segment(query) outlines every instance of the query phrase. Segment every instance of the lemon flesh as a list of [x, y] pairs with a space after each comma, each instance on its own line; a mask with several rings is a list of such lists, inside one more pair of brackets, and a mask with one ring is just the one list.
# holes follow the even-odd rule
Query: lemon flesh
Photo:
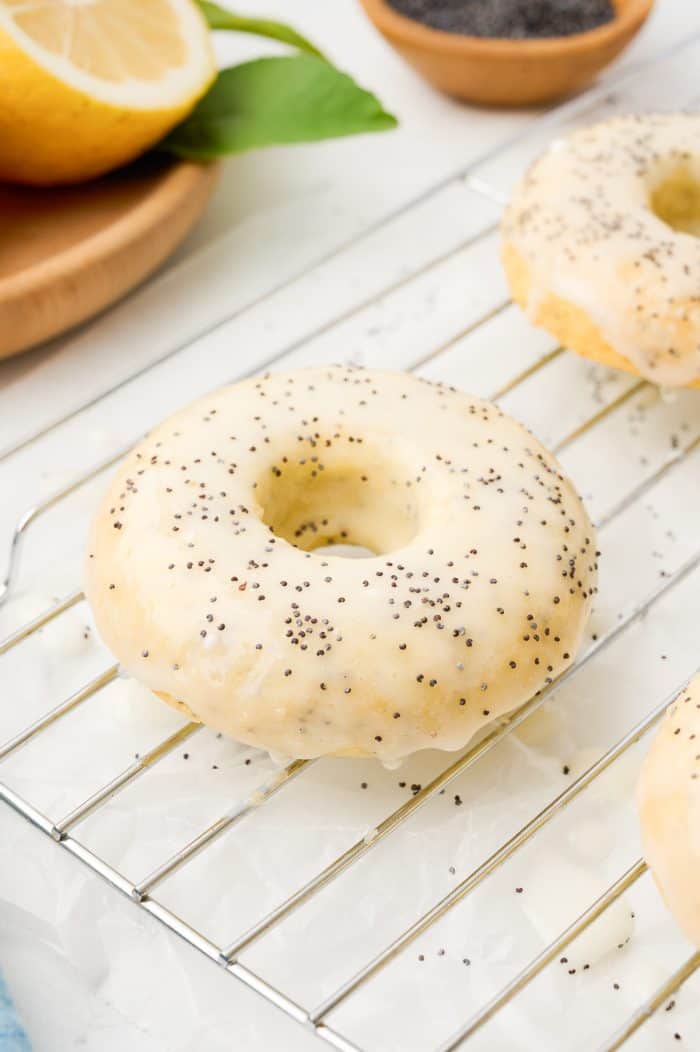
[[89, 179], [130, 161], [158, 141], [191, 110], [215, 77], [215, 65], [207, 25], [192, 0], [0, 0], [0, 180], [39, 185], [67, 183]]

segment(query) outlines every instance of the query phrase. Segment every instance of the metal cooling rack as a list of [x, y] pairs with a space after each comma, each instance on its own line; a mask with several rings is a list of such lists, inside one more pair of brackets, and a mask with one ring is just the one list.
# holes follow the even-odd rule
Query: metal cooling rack
[[[656, 606], [700, 566], [700, 547], [609, 629], [598, 637], [558, 680], [457, 758], [445, 762], [444, 768], [429, 782], [287, 898], [227, 944], [218, 945], [154, 897], [159, 886], [247, 816], [252, 816], [315, 763], [298, 759], [276, 773], [138, 882], [132, 881], [80, 841], [73, 831], [79, 824], [202, 729], [198, 724], [188, 723], [150, 749], [63, 817], [53, 820], [6, 784], [0, 782], [0, 799], [115, 888], [237, 979], [331, 1046], [344, 1052], [363, 1052], [327, 1020], [332, 1013], [351, 998], [361, 997], [364, 988], [406, 947], [479, 886], [638, 742], [660, 719], [670, 699], [666, 697], [550, 802], [318, 1006], [302, 1005], [239, 960], [242, 953], [376, 847], [460, 775], [485, 757], [581, 669], [596, 660], [633, 624], [652, 614]], [[558, 130], [631, 105], [656, 104], [660, 82], [669, 83], [676, 107], [693, 107], [700, 90], [700, 61], [696, 61], [700, 36], [604, 90], [595, 91], [533, 124], [528, 131], [482, 161], [440, 183], [407, 207], [386, 217], [361, 236], [369, 236], [459, 180], [492, 203], [503, 204], [511, 177]], [[647, 871], [641, 858], [624, 871], [587, 909], [506, 985], [480, 1008], [438, 1049], [445, 1052], [467, 1045], [471, 1037], [524, 992], [530, 983]], [[80, 706], [86, 704], [119, 675], [117, 665], [110, 665], [0, 747], [1, 762]], [[15, 531], [0, 603], [12, 595], [23, 540], [36, 522], [120, 458], [122, 450], [23, 514]], [[620, 1048], [700, 967], [700, 951], [693, 954], [601, 1045], [601, 1052]], [[647, 476], [623, 494], [599, 517], [598, 528], [613, 522], [700, 448], [700, 432], [674, 448]], [[559, 455], [640, 395], [649, 385], [633, 381], [553, 445]], [[0, 643], [0, 659], [81, 601], [83, 593], [75, 591]], [[505, 312], [510, 305], [503, 299], [484, 310], [454, 337], [411, 365], [416, 369], [425, 368]], [[555, 348], [542, 352], [527, 367], [489, 393], [498, 402], [559, 361], [565, 351]], [[492, 224], [372, 297], [377, 300], [458, 254], [475, 250], [495, 232]], [[78, 414], [78, 409], [48, 429], [44, 429], [2, 455], [3, 462]], [[306, 341], [301, 341], [276, 355], [274, 365], [300, 349]], [[367, 300], [343, 313], [336, 321], [345, 321], [373, 301]], [[180, 347], [142, 372], [176, 359]], [[683, 71], [684, 95], [678, 98], [678, 71]], [[347, 242], [321, 262], [340, 255], [349, 247]], [[327, 323], [306, 340], [333, 327]], [[107, 397], [133, 377], [100, 396]], [[273, 364], [270, 360], [258, 364], [259, 369]]]

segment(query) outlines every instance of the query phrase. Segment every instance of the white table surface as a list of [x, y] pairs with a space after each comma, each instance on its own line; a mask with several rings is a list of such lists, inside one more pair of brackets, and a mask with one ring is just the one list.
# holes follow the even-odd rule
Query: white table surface
[[[254, 344], [263, 358], [318, 330], [340, 313], [371, 297], [385, 270], [400, 281], [404, 249], [416, 255], [415, 236], [425, 240], [426, 259], [436, 256], [431, 244], [446, 232], [411, 222], [373, 259], [364, 254], [354, 267], [352, 250], [276, 294], [265, 310], [242, 315], [233, 342], [215, 326], [445, 176], [484, 154], [534, 115], [480, 110], [458, 104], [434, 93], [388, 48], [365, 19], [355, 0], [288, 0], [277, 12], [313, 38], [328, 55], [376, 92], [402, 122], [397, 132], [314, 146], [272, 150], [229, 161], [207, 215], [161, 275], [83, 330], [0, 366], [0, 451], [11, 447], [207, 330], [212, 333], [197, 345], [209, 364], [216, 359], [222, 380], [235, 373], [237, 356]], [[0, 806], [0, 962], [37, 1052], [59, 1052], [79, 1048], [89, 1052], [212, 1052], [219, 1049], [256, 1052], [321, 1048], [317, 1040], [129, 905], [6, 808]], [[169, 385], [141, 383], [112, 403], [109, 399], [0, 464], [5, 499], [0, 508], [0, 555], [19, 513], [91, 464], [119, 449], [196, 387], [197, 358], [169, 375]], [[700, 27], [700, 10], [694, 0], [660, 0], [647, 26], [616, 67], [644, 59]], [[19, 600], [0, 616], [1, 636], [41, 608], [43, 595], [65, 594], [76, 581], [52, 565], [43, 589], [29, 573], [19, 584]], [[391, 327], [372, 332], [371, 309], [360, 330], [350, 323], [341, 330], [342, 356], [366, 360], [375, 340], [392, 342]], [[432, 324], [406, 298], [395, 305], [411, 332]], [[221, 46], [226, 59], [275, 49], [253, 40]], [[454, 294], [459, 309], [459, 274], [448, 269], [430, 295]], [[271, 14], [274, 3], [247, 0], [246, 10]], [[39, 540], [47, 567], [51, 563], [51, 536], [47, 532]], [[60, 527], [82, 533], [76, 518]]]

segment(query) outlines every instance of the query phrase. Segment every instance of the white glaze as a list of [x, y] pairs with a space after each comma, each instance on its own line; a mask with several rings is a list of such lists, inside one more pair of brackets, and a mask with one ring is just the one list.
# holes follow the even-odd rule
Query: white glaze
[[567, 140], [556, 140], [520, 182], [502, 222], [504, 237], [526, 261], [531, 279], [529, 310], [531, 314], [550, 292], [585, 311], [614, 350], [632, 362], [640, 374], [661, 385], [678, 386], [700, 379], [700, 238], [672, 229], [651, 211], [651, 197], [655, 189], [681, 168], [700, 184], [700, 115], [694, 114], [629, 115], [574, 132]]
[[[591, 525], [571, 485], [532, 436], [494, 407], [459, 392], [404, 375], [331, 367], [250, 380], [212, 395], [169, 419], [130, 456], [113, 483], [92, 529], [85, 586], [103, 637], [130, 673], [157, 691], [184, 702], [198, 718], [250, 744], [293, 756], [350, 753], [374, 755], [389, 764], [422, 747], [460, 748], [476, 732], [550, 682], [575, 657], [596, 585], [595, 547]], [[313, 549], [339, 540], [364, 544], [381, 554], [351, 560]]]

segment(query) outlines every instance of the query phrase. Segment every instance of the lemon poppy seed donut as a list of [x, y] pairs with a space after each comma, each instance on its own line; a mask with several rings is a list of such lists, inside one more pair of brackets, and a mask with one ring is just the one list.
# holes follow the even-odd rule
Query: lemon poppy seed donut
[[[596, 587], [596, 556], [593, 529], [578, 497], [556, 462], [525, 429], [493, 406], [460, 392], [401, 374], [334, 367], [268, 375], [223, 389], [171, 417], [132, 452], [112, 483], [92, 527], [86, 567], [86, 590], [101, 636], [130, 674], [197, 719], [251, 745], [292, 756], [373, 755], [390, 764], [425, 746], [458, 749], [481, 727], [519, 705], [559, 674], [574, 659]], [[363, 546], [376, 554], [354, 559], [321, 550], [338, 541]]]
[[529, 170], [515, 191], [502, 221], [502, 256], [513, 297], [527, 312], [533, 322], [551, 332], [561, 344], [596, 361], [635, 373], [662, 386], [699, 386], [700, 377], [700, 114], [657, 114], [620, 117], [579, 131], [554, 143]]
[[693, 943], [700, 948], [700, 676], [698, 674], [670, 706], [643, 765], [637, 795], [645, 857], [663, 897], [682, 930]]

